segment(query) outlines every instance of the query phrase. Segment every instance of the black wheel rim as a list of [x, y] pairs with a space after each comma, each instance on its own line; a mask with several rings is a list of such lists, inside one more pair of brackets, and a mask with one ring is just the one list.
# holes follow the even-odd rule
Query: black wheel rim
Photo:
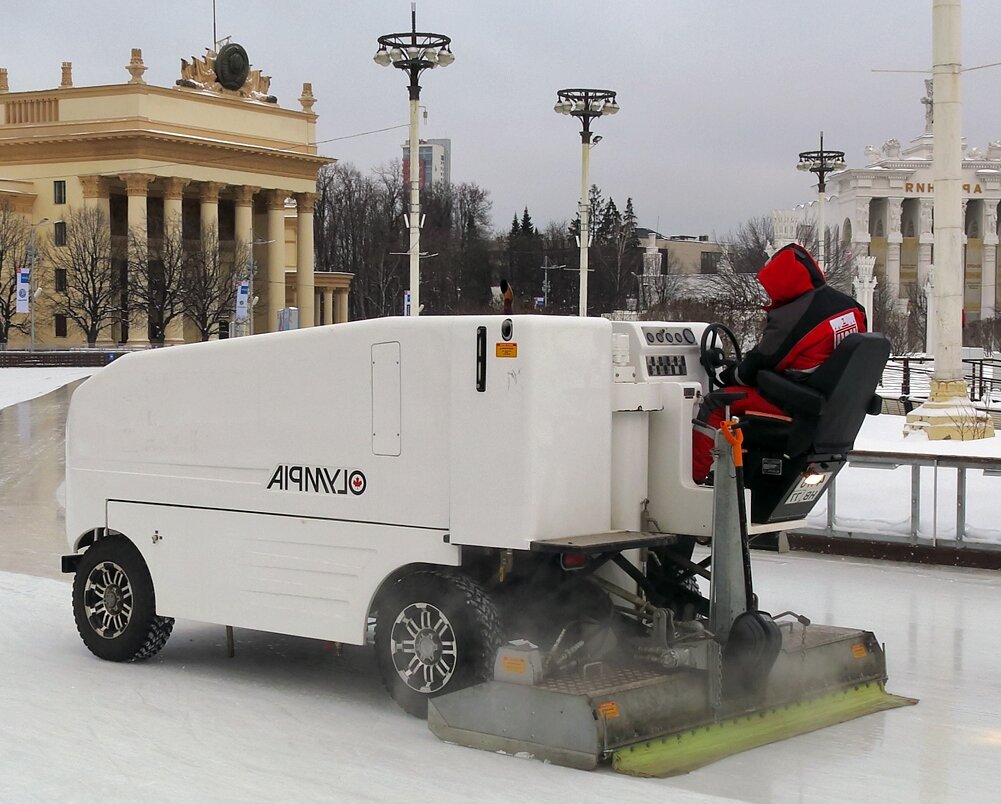
[[88, 575], [83, 590], [83, 607], [85, 616], [92, 630], [104, 639], [114, 639], [120, 636], [128, 626], [131, 619], [134, 604], [131, 583], [121, 566], [111, 561], [104, 561], [97, 564]]
[[393, 662], [398, 675], [409, 688], [422, 694], [434, 694], [446, 686], [455, 673], [457, 660], [457, 641], [452, 624], [441, 610], [429, 603], [417, 602], [406, 606], [394, 620], [391, 631], [391, 650]]

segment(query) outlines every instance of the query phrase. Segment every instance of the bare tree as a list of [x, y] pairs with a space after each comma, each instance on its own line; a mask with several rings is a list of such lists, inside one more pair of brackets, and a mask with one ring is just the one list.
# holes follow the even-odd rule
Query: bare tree
[[121, 315], [120, 278], [113, 248], [109, 220], [102, 210], [95, 208], [84, 208], [65, 215], [66, 233], [66, 246], [55, 246], [50, 238], [41, 246], [45, 261], [51, 270], [65, 270], [65, 290], [50, 292], [46, 297], [53, 313], [64, 315], [78, 327], [84, 335], [89, 346], [95, 345], [101, 331], [118, 321]]
[[774, 227], [770, 217], [758, 217], [750, 219], [739, 225], [735, 231], [716, 239], [722, 248], [723, 254], [721, 264], [726, 263], [732, 273], [757, 275], [768, 259], [768, 248], [774, 239]]
[[320, 198], [316, 208], [316, 234], [317, 262], [319, 270], [348, 272], [354, 274], [351, 297], [352, 319], [385, 316], [399, 311], [405, 266], [400, 252], [407, 251], [402, 235], [403, 187], [402, 170], [398, 159], [386, 167], [380, 168], [373, 177], [365, 176], [350, 164], [338, 163], [321, 171], [318, 184]]
[[7, 344], [11, 329], [24, 333], [28, 330], [25, 322], [15, 322], [17, 283], [18, 270], [27, 263], [30, 237], [30, 227], [26, 220], [14, 210], [5, 200], [0, 205], [0, 344]]
[[130, 311], [139, 313], [149, 321], [151, 343], [163, 343], [168, 324], [184, 315], [183, 285], [192, 257], [183, 240], [181, 219], [167, 221], [163, 237], [153, 240], [147, 237], [145, 226], [130, 230], [128, 235], [129, 301]]
[[183, 276], [179, 298], [183, 313], [196, 327], [202, 341], [207, 341], [212, 334], [218, 332], [221, 323], [229, 320], [234, 315], [237, 286], [244, 273], [247, 260], [247, 246], [242, 240], [235, 241], [232, 245], [220, 243], [217, 230], [213, 227], [204, 231], [195, 252], [184, 262]]

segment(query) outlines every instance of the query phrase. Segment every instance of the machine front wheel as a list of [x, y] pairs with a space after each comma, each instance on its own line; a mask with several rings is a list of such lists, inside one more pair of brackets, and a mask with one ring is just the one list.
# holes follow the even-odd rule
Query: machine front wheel
[[391, 695], [404, 710], [417, 717], [426, 717], [429, 698], [476, 684], [490, 677], [496, 652], [501, 642], [500, 620], [494, 603], [482, 587], [465, 575], [448, 570], [422, 570], [402, 578], [384, 593], [378, 605], [375, 641], [376, 657], [384, 683]]
[[88, 649], [100, 658], [111, 661], [136, 661], [152, 657], [163, 647], [172, 631], [174, 620], [156, 615], [152, 579], [142, 555], [132, 542], [123, 536], [110, 536], [99, 540], [89, 547], [80, 560], [73, 583], [73, 610], [78, 631]]

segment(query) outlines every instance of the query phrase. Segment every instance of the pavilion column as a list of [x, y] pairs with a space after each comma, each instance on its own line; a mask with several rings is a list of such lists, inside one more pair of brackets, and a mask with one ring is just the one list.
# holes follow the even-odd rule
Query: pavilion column
[[920, 226], [918, 252], [917, 279], [919, 287], [924, 287], [928, 279], [932, 263], [932, 250], [934, 239], [932, 220], [933, 200], [922, 198], [919, 203], [919, 220]]
[[95, 175], [79, 177], [83, 193], [84, 207], [90, 209], [96, 208], [100, 210], [110, 225], [110, 197], [108, 183], [106, 177]]
[[[163, 234], [164, 240], [172, 240], [176, 241], [174, 245], [179, 247], [183, 242], [183, 216], [182, 209], [183, 193], [190, 180], [178, 177], [169, 177], [164, 180], [163, 197], [164, 201], [163, 222], [164, 227]], [[184, 319], [182, 315], [178, 315], [167, 324], [164, 335], [164, 343], [172, 345], [184, 343]]]
[[283, 190], [268, 190], [265, 194], [267, 205], [267, 238], [269, 242], [267, 246], [267, 322], [262, 332], [277, 332], [279, 311], [285, 307], [286, 286], [285, 281], [285, 240], [284, 223], [285, 201], [288, 194]]
[[334, 291], [331, 289], [323, 289], [323, 295], [324, 299], [323, 304], [323, 325], [329, 325], [334, 323]]
[[313, 326], [321, 326], [323, 322], [322, 319], [322, 291], [314, 288], [314, 321]]
[[348, 301], [348, 289], [338, 289], [335, 293], [335, 313], [334, 318], [336, 323], [344, 323], [349, 320]]
[[200, 182], [199, 188], [201, 234], [203, 238], [212, 231], [218, 243], [219, 195], [221, 190], [225, 185], [218, 182]]
[[[255, 272], [256, 264], [253, 253], [255, 240], [253, 228], [254, 195], [262, 189], [258, 186], [240, 185], [234, 188], [235, 210], [235, 236], [237, 241], [244, 243], [247, 250], [246, 258], [248, 262], [248, 274]], [[255, 313], [254, 298], [254, 277], [250, 275], [250, 297], [248, 301], [248, 316], [253, 317]], [[258, 332], [258, 325], [256, 321], [250, 321], [249, 333]]]
[[981, 320], [994, 317], [996, 313], [997, 269], [997, 248], [999, 240], [997, 232], [997, 202], [992, 199], [986, 199], [984, 203], [984, 236], [981, 296]]
[[[110, 198], [108, 180], [104, 176], [91, 175], [79, 177], [82, 189], [85, 209], [98, 209], [110, 229]], [[114, 345], [113, 333], [110, 325], [104, 327], [99, 331], [96, 345], [102, 348], [110, 347]]]
[[297, 207], [296, 248], [296, 302], [299, 309], [299, 327], [310, 327], [314, 325], [315, 312], [314, 299], [314, 233], [313, 228], [314, 206], [317, 197], [317, 193], [295, 193]]
[[[126, 185], [127, 203], [127, 222], [130, 237], [148, 239], [147, 206], [149, 183], [157, 177], [149, 174], [133, 173], [119, 176]], [[132, 346], [149, 346], [149, 325], [147, 311], [129, 310], [129, 335], [127, 345]], [[139, 280], [130, 274], [128, 280], [129, 284]]]
[[259, 187], [244, 185], [234, 187], [235, 205], [235, 223], [236, 239], [245, 242], [249, 246], [254, 239], [253, 234], [253, 214], [254, 194], [260, 191]]
[[900, 295], [900, 261], [902, 240], [901, 223], [903, 198], [887, 198], [888, 222], [887, 245], [885, 269], [885, 281], [892, 289], [893, 298], [898, 299]]

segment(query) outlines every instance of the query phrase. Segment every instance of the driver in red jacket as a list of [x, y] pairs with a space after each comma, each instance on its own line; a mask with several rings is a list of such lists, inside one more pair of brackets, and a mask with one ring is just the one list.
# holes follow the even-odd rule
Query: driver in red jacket
[[[725, 392], [744, 392], [747, 396], [730, 404], [731, 415], [739, 415], [748, 411], [784, 415], [782, 410], [765, 400], [755, 387], [757, 373], [762, 370], [776, 371], [789, 379], [805, 379], [830, 356], [837, 345], [849, 334], [866, 331], [866, 312], [853, 298], [827, 285], [822, 271], [806, 249], [795, 243], [778, 250], [756, 276], [772, 301], [766, 308], [767, 320], [761, 339], [736, 366], [728, 366], [719, 374]], [[693, 478], [696, 483], [704, 483], [712, 466], [711, 448], [725, 410], [704, 401], [693, 424]]]

